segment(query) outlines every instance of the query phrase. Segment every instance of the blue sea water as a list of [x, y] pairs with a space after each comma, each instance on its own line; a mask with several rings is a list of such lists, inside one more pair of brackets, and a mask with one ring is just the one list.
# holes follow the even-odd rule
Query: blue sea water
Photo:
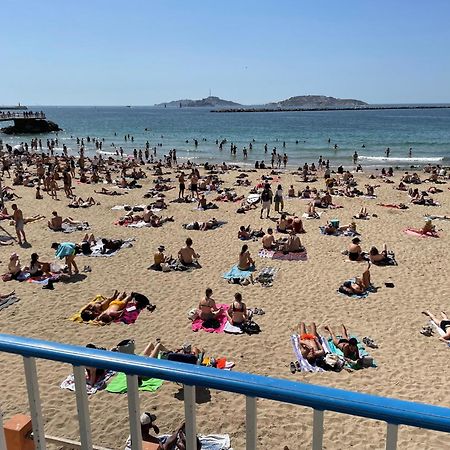
[[[152, 148], [161, 142], [163, 147], [157, 147], [157, 153], [160, 158], [171, 149], [176, 147], [178, 159], [197, 161], [222, 161], [253, 164], [257, 160], [269, 161], [271, 151], [275, 146], [278, 152], [289, 154], [289, 165], [316, 162], [320, 154], [334, 165], [350, 165], [353, 153], [357, 151], [361, 158], [360, 162], [366, 165], [407, 165], [431, 162], [449, 165], [450, 159], [450, 109], [406, 110], [371, 110], [252, 113], [212, 113], [209, 108], [113, 107], [65, 107], [49, 106], [30, 109], [43, 110], [49, 119], [59, 124], [64, 131], [58, 132], [59, 148], [64, 143], [75, 154], [78, 150], [75, 138], [88, 136], [105, 139], [102, 151], [114, 153], [121, 146], [127, 154], [135, 149], [144, 148], [147, 140]], [[15, 145], [32, 137], [28, 136], [9, 136], [0, 133], [2, 141]], [[249, 151], [249, 158], [244, 162], [242, 150], [254, 139], [253, 150]], [[239, 147], [235, 157], [230, 154], [231, 141]], [[386, 162], [382, 160], [386, 147], [390, 147], [390, 160]], [[215, 142], [226, 138], [227, 142], [221, 152]], [[55, 137], [55, 133], [40, 136], [44, 143], [46, 139]], [[124, 140], [124, 135], [134, 135], [134, 142]], [[87, 147], [88, 152], [96, 152], [92, 141]], [[268, 144], [269, 154], [264, 154], [264, 143]], [[408, 151], [411, 146], [413, 159], [408, 158]], [[194, 147], [194, 139], [198, 139], [198, 147]]]

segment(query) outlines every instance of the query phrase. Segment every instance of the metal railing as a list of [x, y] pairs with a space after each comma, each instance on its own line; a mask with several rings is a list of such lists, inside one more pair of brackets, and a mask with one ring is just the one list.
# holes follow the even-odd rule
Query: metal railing
[[[87, 450], [92, 449], [91, 433], [85, 373], [85, 367], [94, 367], [121, 372], [127, 374], [128, 407], [132, 450], [140, 450], [142, 446], [141, 440], [138, 377], [152, 377], [183, 384], [187, 447], [190, 450], [196, 449], [195, 386], [202, 387], [246, 395], [246, 450], [257, 449], [257, 398], [305, 406], [313, 409], [313, 428], [312, 449], [317, 450], [322, 449], [324, 410], [387, 422], [386, 449], [393, 450], [397, 448], [398, 425], [404, 425], [450, 433], [450, 409], [436, 406], [382, 397], [256, 375], [227, 371], [158, 359], [99, 350], [9, 335], [0, 334], [0, 351], [23, 356], [26, 380], [35, 444], [38, 450], [45, 449], [45, 438], [35, 358], [72, 364], [75, 381], [81, 447]], [[0, 445], [1, 449], [3, 429], [0, 433]]]

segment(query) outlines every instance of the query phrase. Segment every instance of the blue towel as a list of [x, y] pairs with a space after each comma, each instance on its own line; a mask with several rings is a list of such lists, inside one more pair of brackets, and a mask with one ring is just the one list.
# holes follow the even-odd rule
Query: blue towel
[[[328, 338], [328, 346], [332, 354], [333, 353], [343, 357], [343, 355], [342, 351], [338, 348], [337, 348], [333, 342], [332, 338]], [[358, 343], [358, 349], [360, 357], [369, 356], [370, 356], [361, 342], [356, 336], [351, 335], [350, 338], [354, 338], [357, 339]], [[377, 363], [373, 360], [372, 367], [377, 367]], [[352, 367], [352, 364], [346, 363], [346, 366], [355, 369], [355, 367]], [[343, 336], [336, 336], [338, 340]]]
[[231, 268], [231, 270], [223, 275], [223, 278], [228, 279], [241, 278], [245, 279], [250, 277], [253, 271], [254, 272], [255, 271], [255, 267], [250, 268], [249, 270], [245, 270], [245, 271], [239, 269], [237, 265], [236, 265]]

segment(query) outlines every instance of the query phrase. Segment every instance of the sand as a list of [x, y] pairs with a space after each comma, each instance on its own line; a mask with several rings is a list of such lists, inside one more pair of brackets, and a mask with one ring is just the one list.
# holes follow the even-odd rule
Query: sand
[[[35, 201], [33, 188], [16, 187], [15, 192], [23, 198], [17, 201], [27, 217], [41, 212], [48, 217], [55, 208], [61, 215], [89, 221], [93, 234], [113, 238], [136, 237], [133, 248], [121, 250], [114, 258], [77, 258], [81, 270], [88, 263], [93, 270], [77, 283], [57, 283], [54, 291], [42, 290], [39, 285], [15, 282], [1, 283], [1, 293], [15, 289], [21, 301], [0, 312], [0, 332], [81, 345], [91, 342], [110, 348], [125, 338], [134, 338], [138, 352], [159, 336], [166, 346], [176, 347], [187, 341], [204, 348], [212, 356], [223, 356], [237, 364], [233, 370], [450, 407], [450, 394], [446, 388], [449, 349], [435, 337], [424, 337], [418, 333], [427, 320], [420, 312], [427, 308], [436, 313], [448, 307], [450, 289], [449, 266], [450, 221], [435, 221], [441, 237], [424, 239], [405, 235], [402, 230], [409, 226], [422, 226], [424, 213], [449, 215], [450, 191], [443, 185], [444, 192], [433, 196], [442, 207], [412, 206], [406, 211], [383, 208], [376, 203], [408, 202], [406, 193], [394, 190], [392, 184], [381, 183], [376, 200], [336, 198], [335, 202], [345, 208], [326, 212], [320, 220], [304, 221], [307, 233], [300, 236], [310, 256], [307, 262], [273, 261], [257, 258], [260, 242], [248, 242], [258, 267], [272, 266], [280, 269], [272, 287], [229, 285], [221, 276], [236, 263], [242, 242], [237, 239], [238, 226], [251, 224], [254, 229], [273, 225], [272, 221], [259, 219], [259, 210], [235, 215], [236, 203], [219, 203], [219, 210], [203, 212], [193, 210], [193, 205], [172, 203], [164, 213], [175, 217], [175, 221], [160, 228], [131, 229], [112, 225], [122, 212], [110, 210], [116, 203], [143, 204], [149, 202], [143, 196], [153, 177], [149, 176], [142, 188], [116, 198], [93, 194], [98, 186], [75, 184], [77, 196], [93, 195], [101, 205], [85, 209], [69, 209], [62, 190], [56, 202], [45, 194], [43, 200]], [[351, 332], [361, 337], [371, 336], [380, 347], [370, 351], [379, 367], [350, 373], [291, 374], [288, 366], [293, 357], [290, 341], [291, 329], [301, 320], [338, 328], [343, 321]], [[384, 243], [395, 252], [399, 265], [395, 267], [372, 267], [372, 278], [379, 291], [359, 301], [336, 294], [336, 289], [344, 279], [363, 273], [364, 264], [347, 262], [341, 253], [349, 244], [351, 238], [322, 236], [317, 228], [328, 219], [336, 218], [347, 224], [362, 205], [378, 217], [357, 221], [364, 251]], [[257, 336], [234, 336], [223, 334], [193, 333], [187, 313], [196, 306], [206, 287], [213, 288], [215, 301], [229, 303], [236, 291], [241, 292], [248, 307], [262, 307], [267, 313], [256, 319], [263, 331]], [[310, 449], [312, 434], [312, 411], [306, 408], [258, 400], [259, 448]], [[134, 325], [113, 324], [99, 328], [70, 322], [66, 319], [97, 294], [110, 294], [114, 289], [143, 292], [158, 306], [154, 313], [144, 311]], [[38, 372], [47, 434], [79, 439], [74, 392], [59, 389], [60, 382], [72, 371], [69, 365], [38, 361]], [[209, 398], [200, 398], [197, 407], [199, 433], [230, 433], [234, 449], [243, 449], [245, 440], [245, 398], [212, 390]], [[378, 422], [325, 412], [324, 449], [384, 449], [385, 425]], [[128, 435], [127, 397], [101, 391], [89, 399], [94, 444], [121, 449]], [[0, 358], [1, 388], [1, 406], [6, 417], [29, 411], [21, 358], [3, 353]], [[155, 413], [162, 433], [173, 431], [184, 418], [183, 402], [176, 398], [179, 386], [167, 382], [155, 393], [140, 393], [141, 409]], [[55, 240], [79, 242], [84, 232], [62, 235], [47, 230], [46, 219], [26, 226], [26, 234], [33, 248], [1, 247], [1, 268], [6, 271], [9, 253], [16, 250], [25, 266], [35, 250], [43, 260], [53, 260], [50, 244]], [[201, 255], [202, 269], [187, 273], [178, 272], [162, 273], [146, 270], [158, 245], [165, 245], [167, 254], [175, 254], [189, 235], [194, 241], [194, 247]], [[424, 430], [402, 427], [399, 434], [399, 449], [449, 448], [445, 436]], [[213, 217], [227, 222], [221, 229], [205, 232], [184, 230], [180, 224]], [[285, 210], [302, 215], [307, 202], [296, 199], [285, 202]], [[302, 185], [297, 176], [283, 174], [280, 178], [285, 190], [292, 183], [299, 189]], [[220, 176], [230, 186], [238, 172]], [[0, 225], [13, 234], [14, 228], [3, 220]], [[358, 175], [361, 186], [367, 182], [367, 175]], [[176, 189], [166, 193], [169, 200], [177, 195]], [[238, 193], [247, 194], [248, 188], [236, 187]], [[394, 282], [394, 289], [385, 288], [384, 282]], [[323, 187], [323, 180], [310, 185]], [[253, 173], [249, 175], [254, 181], [258, 175]]]

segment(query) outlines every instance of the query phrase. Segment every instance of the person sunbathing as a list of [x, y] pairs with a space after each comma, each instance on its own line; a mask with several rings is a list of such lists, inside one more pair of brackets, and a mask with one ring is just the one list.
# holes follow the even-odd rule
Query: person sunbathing
[[0, 294], [0, 300], [3, 300], [8, 298], [14, 295], [15, 295], [15, 290], [12, 291], [8, 294]]
[[193, 242], [191, 238], [187, 238], [185, 243], [186, 243], [185, 247], [183, 247], [179, 250], [178, 254], [178, 258], [181, 264], [185, 265], [189, 265], [198, 264], [197, 260], [200, 258], [200, 255], [197, 253], [195, 251], [192, 247]]
[[295, 196], [295, 190], [293, 186], [294, 185], [290, 185], [289, 189], [288, 190], [288, 197], [290, 198], [294, 198]]
[[289, 230], [289, 235], [281, 248], [283, 252], [288, 253], [292, 252], [295, 253], [303, 251], [304, 249], [301, 244], [300, 238], [296, 235], [295, 230]]
[[101, 191], [98, 191], [94, 190], [94, 193], [106, 195], [113, 196], [128, 194], [128, 192], [119, 192], [115, 190], [110, 190], [106, 188], [102, 187]]
[[442, 320], [439, 321], [430, 311], [426, 310], [421, 313], [429, 317], [439, 328], [443, 330], [444, 334], [443, 335], [439, 337], [439, 339], [445, 342], [446, 342], [450, 341], [450, 321], [446, 313], [445, 312], [441, 312]]
[[361, 240], [357, 237], [356, 237], [352, 239], [352, 243], [350, 245], [348, 249], [348, 256], [350, 261], [359, 261], [363, 260], [363, 257], [362, 250], [359, 244], [360, 244]]
[[146, 307], [151, 311], [152, 311], [156, 308], [155, 305], [151, 305], [147, 297], [142, 294], [131, 292], [128, 296], [124, 291], [119, 297], [111, 301], [103, 312], [101, 312], [97, 319], [98, 322], [102, 324], [107, 324], [113, 321], [118, 319], [122, 316], [126, 309], [134, 307], [139, 310], [140, 310]]
[[304, 322], [300, 322], [298, 329], [298, 342], [300, 351], [303, 357], [311, 364], [315, 364], [323, 358], [325, 354], [325, 351], [320, 341], [320, 338], [317, 332], [316, 324], [312, 321], [311, 327], [311, 331], [312, 332], [308, 333]]
[[158, 271], [162, 271], [163, 269], [163, 264], [169, 264], [174, 259], [170, 256], [165, 256], [164, 252], [166, 248], [162, 245], [158, 246], [158, 250], [154, 255], [154, 263], [149, 267], [152, 269]]
[[77, 208], [81, 207], [86, 208], [96, 204], [95, 199], [94, 201], [93, 197], [89, 197], [85, 200], [84, 200], [80, 197], [78, 197], [78, 199], [75, 195], [68, 206], [73, 208]]
[[39, 261], [39, 255], [36, 253], [32, 253], [30, 258], [30, 262], [29, 266], [24, 268], [24, 272], [28, 272], [32, 277], [39, 277], [43, 275], [51, 275], [50, 270], [50, 263], [48, 262]]
[[11, 279], [17, 280], [19, 276], [22, 272], [22, 268], [18, 254], [14, 252], [10, 255], [10, 259], [8, 265], [8, 273], [11, 277]]
[[277, 247], [274, 236], [273, 235], [273, 230], [272, 228], [268, 228], [267, 232], [268, 233], [263, 236], [262, 241], [263, 248], [267, 250], [273, 250], [277, 248]]
[[215, 317], [222, 311], [218, 308], [217, 308], [215, 300], [212, 297], [213, 292], [211, 288], [207, 288], [205, 292], [205, 297], [200, 300], [197, 313], [198, 316], [201, 320], [206, 321], [217, 318]]
[[382, 252], [379, 252], [377, 248], [374, 246], [372, 246], [369, 252], [369, 257], [370, 261], [374, 264], [382, 264], [387, 262], [391, 259], [388, 256], [387, 245], [385, 244], [384, 243]]
[[119, 291], [115, 290], [112, 296], [101, 301], [94, 302], [90, 303], [85, 307], [84, 307], [80, 313], [80, 317], [84, 322], [88, 322], [95, 319], [103, 312], [108, 308], [109, 304], [119, 296]]
[[82, 222], [76, 221], [69, 217], [63, 218], [55, 211], [52, 212], [53, 217], [48, 221], [48, 228], [54, 231], [63, 231], [63, 226], [62, 228], [63, 223], [67, 223], [75, 226], [82, 225]]
[[243, 302], [241, 293], [235, 293], [233, 303], [229, 307], [226, 313], [228, 321], [234, 326], [240, 327], [250, 319], [247, 312], [246, 304]]
[[286, 233], [288, 225], [287, 214], [283, 213], [282, 213], [280, 218], [277, 223], [277, 231], [281, 233]]
[[301, 219], [297, 216], [294, 216], [291, 223], [291, 229], [296, 232], [295, 233], [299, 234], [302, 233], [306, 233], [306, 232], [303, 227], [303, 223]]
[[335, 235], [338, 230], [338, 228], [328, 221], [327, 221], [324, 227], [323, 228], [323, 233], [329, 235]]
[[36, 214], [36, 215], [30, 217], [26, 217], [23, 219], [24, 223], [25, 224], [32, 223], [41, 220], [45, 218], [45, 216], [40, 214]]
[[308, 205], [308, 207], [306, 212], [308, 216], [308, 217], [318, 219], [320, 218], [319, 214], [316, 212], [314, 204], [311, 201]]
[[238, 232], [238, 239], [245, 240], [249, 240], [250, 238], [250, 226], [247, 227], [247, 228], [244, 226], [240, 226], [240, 228]]
[[433, 225], [431, 220], [427, 220], [423, 227], [419, 230], [420, 233], [425, 235], [430, 234], [435, 234], [435, 226]]
[[255, 263], [253, 259], [251, 258], [250, 253], [248, 249], [248, 245], [244, 244], [239, 255], [239, 259], [238, 268], [243, 271], [246, 271], [250, 269], [255, 267]]
[[354, 216], [354, 218], [361, 219], [367, 219], [369, 216], [366, 207], [361, 207], [361, 208], [358, 214]]
[[354, 362], [359, 360], [360, 358], [357, 339], [353, 337], [350, 339], [347, 330], [344, 324], [342, 324], [342, 336], [339, 340], [332, 330], [330, 326], [325, 326], [324, 328], [330, 335], [335, 346], [342, 351], [344, 358], [349, 362]]
[[370, 267], [372, 263], [368, 262], [368, 266], [363, 273], [361, 278], [356, 277], [354, 282], [350, 281], [344, 282], [341, 288], [346, 294], [353, 295], [353, 294], [360, 295], [367, 291], [371, 284]]

